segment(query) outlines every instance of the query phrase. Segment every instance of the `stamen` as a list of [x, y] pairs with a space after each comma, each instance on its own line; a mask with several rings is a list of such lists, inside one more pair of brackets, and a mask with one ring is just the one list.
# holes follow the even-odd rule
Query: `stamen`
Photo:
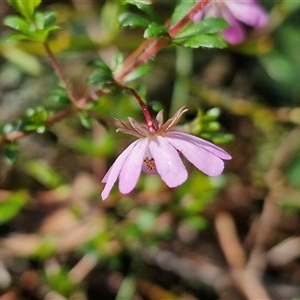
[[154, 158], [150, 158], [150, 159], [147, 157], [145, 157], [143, 162], [144, 162], [145, 165], [149, 171], [156, 171], [156, 168]]

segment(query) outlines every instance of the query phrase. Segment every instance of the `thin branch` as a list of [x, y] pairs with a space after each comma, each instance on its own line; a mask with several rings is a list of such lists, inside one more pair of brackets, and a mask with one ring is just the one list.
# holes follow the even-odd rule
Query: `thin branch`
[[67, 92], [70, 99], [70, 100], [75, 107], [77, 107], [77, 97], [74, 92], [67, 79], [62, 71], [60, 66], [50, 48], [48, 43], [46, 42], [42, 45], [44, 45], [44, 48], [50, 60], [52, 66], [55, 71], [56, 74], [60, 80], [63, 84]]

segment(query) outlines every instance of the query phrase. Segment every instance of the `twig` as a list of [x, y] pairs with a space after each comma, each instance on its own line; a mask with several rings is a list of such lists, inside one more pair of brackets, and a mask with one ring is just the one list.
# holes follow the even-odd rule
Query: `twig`
[[44, 45], [44, 48], [50, 60], [52, 66], [55, 71], [56, 74], [60, 80], [63, 84], [67, 92], [70, 99], [70, 100], [75, 107], [77, 107], [77, 98], [74, 92], [65, 76], [62, 71], [60, 66], [52, 52], [47, 42], [46, 42], [42, 45]]
[[259, 279], [258, 274], [254, 268], [250, 268], [247, 264], [246, 255], [242, 246], [239, 240], [234, 222], [232, 217], [229, 213], [221, 212], [216, 216], [215, 221], [215, 227], [217, 231], [220, 244], [222, 249], [230, 268], [230, 272], [234, 281], [239, 288], [249, 300], [258, 299], [270, 300], [271, 299], [263, 285]]

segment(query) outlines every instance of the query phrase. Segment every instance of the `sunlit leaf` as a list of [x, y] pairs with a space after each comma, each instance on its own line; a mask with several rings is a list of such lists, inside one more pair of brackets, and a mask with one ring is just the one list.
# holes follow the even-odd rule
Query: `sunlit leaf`
[[26, 20], [19, 16], [8, 16], [4, 19], [3, 24], [14, 29], [21, 32], [26, 35], [31, 35], [32, 33], [31, 25]]
[[30, 20], [35, 10], [39, 5], [41, 2], [41, 0], [31, 0], [27, 1], [21, 0], [7, 0], [16, 10], [28, 20]]

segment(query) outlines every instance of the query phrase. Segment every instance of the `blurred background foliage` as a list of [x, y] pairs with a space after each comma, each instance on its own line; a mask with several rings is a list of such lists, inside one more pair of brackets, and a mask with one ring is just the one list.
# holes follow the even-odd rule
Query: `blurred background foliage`
[[[48, 118], [68, 108], [69, 100], [51, 67], [41, 45], [31, 41], [7, 42], [6, 38], [12, 30], [0, 23], [0, 130], [2, 135], [18, 131], [29, 133], [17, 141], [2, 145], [0, 164], [0, 299], [188, 299], [254, 299], [245, 287], [266, 289], [271, 299], [299, 299], [300, 291], [300, 204], [300, 130], [300, 90], [299, 86], [300, 68], [299, 1], [272, 0], [260, 2], [270, 14], [269, 24], [263, 29], [250, 30], [244, 43], [219, 50], [167, 47], [128, 80], [138, 78], [130, 83], [147, 101], [153, 112], [165, 108], [165, 117], [184, 104], [190, 109], [181, 124], [194, 133], [220, 144], [233, 155], [232, 161], [227, 162], [224, 174], [216, 178], [210, 178], [189, 167], [190, 176], [187, 183], [171, 191], [157, 176], [142, 176], [135, 191], [129, 195], [121, 196], [116, 187], [105, 202], [100, 199], [101, 179], [115, 158], [128, 144], [131, 138], [115, 131], [113, 118], [124, 120], [129, 116], [142, 120], [141, 110], [132, 96], [117, 89], [88, 104], [85, 111], [74, 114], [47, 125]], [[95, 74], [99, 57], [110, 66], [124, 55], [126, 57], [143, 42], [143, 31], [139, 28], [120, 28], [119, 15], [125, 11], [138, 12], [134, 6], [125, 5], [119, 0], [95, 1], [53, 1], [42, 1], [41, 11], [56, 11], [59, 28], [51, 37], [50, 46], [79, 97], [84, 97], [93, 91], [93, 83], [106, 74]], [[172, 14], [175, 1], [154, 0], [153, 7], [163, 21]], [[0, 20], [16, 12], [6, 2], [0, 1]], [[246, 277], [244, 286], [235, 272], [251, 268], [254, 278]]]

